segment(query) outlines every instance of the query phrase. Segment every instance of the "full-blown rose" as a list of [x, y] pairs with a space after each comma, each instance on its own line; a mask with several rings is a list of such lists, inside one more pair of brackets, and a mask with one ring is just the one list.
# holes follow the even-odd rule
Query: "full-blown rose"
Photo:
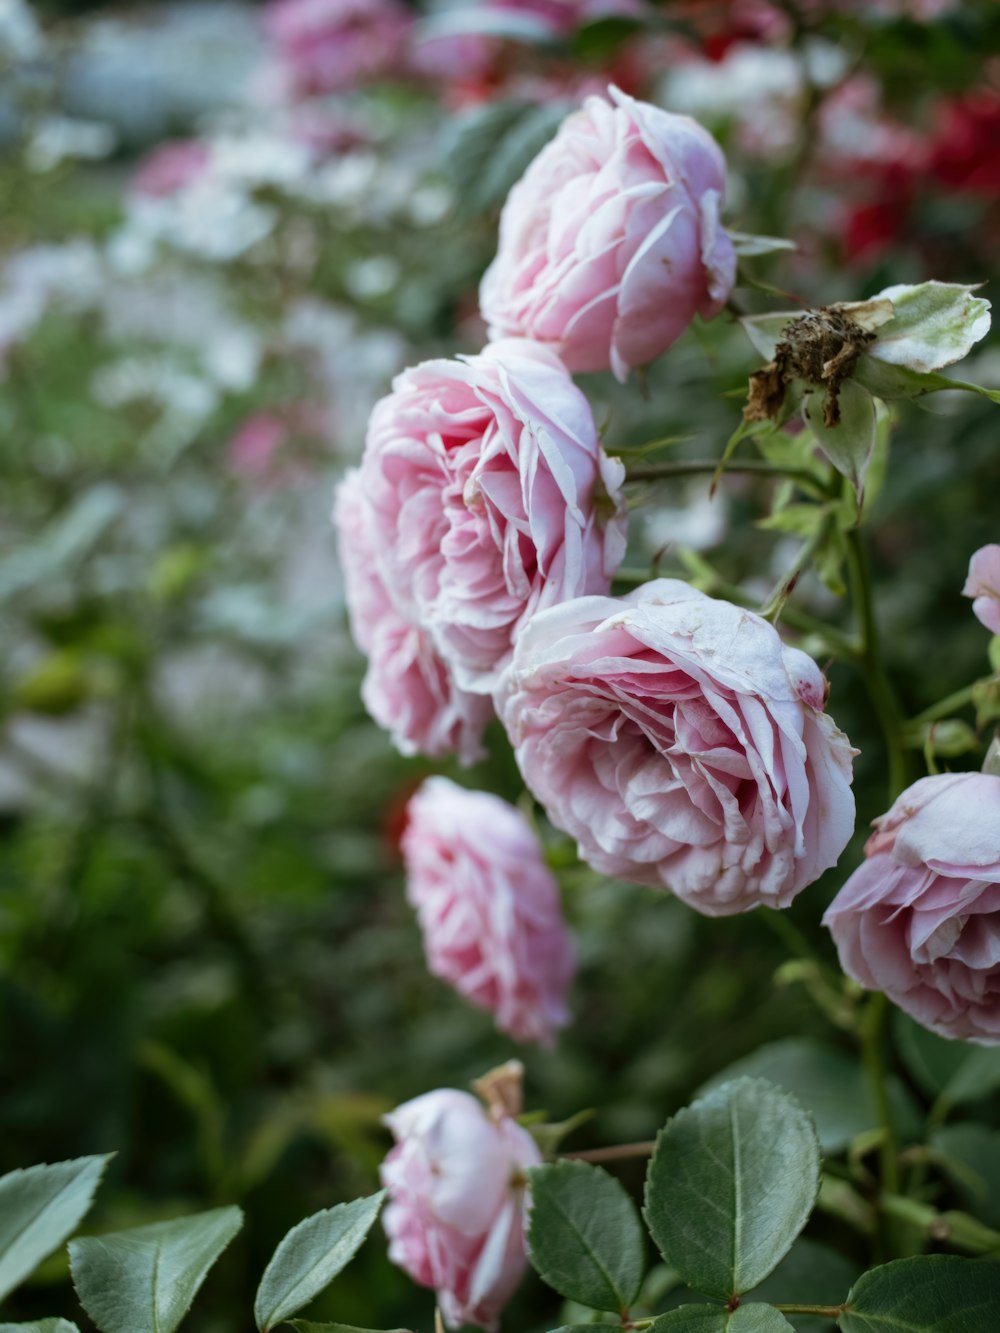
[[544, 612], [525, 627], [496, 700], [526, 782], [556, 824], [577, 839], [582, 858], [604, 874], [667, 888], [706, 915], [729, 915], [762, 904], [780, 908], [837, 861], [854, 828], [850, 743], [823, 711], [826, 682], [809, 657], [783, 644], [772, 625], [746, 610], [705, 596], [678, 580], [652, 581], [624, 599], [590, 597]]
[[408, 806], [408, 823], [401, 845], [407, 872], [407, 895], [418, 914], [431, 971], [454, 986], [466, 999], [494, 1013], [497, 1027], [519, 1039], [550, 1044], [558, 1028], [569, 1020], [565, 997], [573, 969], [570, 942], [561, 911], [558, 887], [543, 859], [539, 842], [521, 812], [494, 795], [462, 789], [443, 777], [427, 779]]
[[970, 561], [967, 580], [963, 589], [963, 595], [973, 598], [973, 612], [983, 625], [994, 633], [1000, 635], [1000, 544], [990, 544], [976, 551]]
[[725, 182], [725, 160], [715, 141], [697, 122], [633, 99], [612, 87], [609, 101], [594, 96], [568, 118], [511, 191], [501, 214], [498, 253], [483, 279], [479, 300], [492, 337], [523, 335], [554, 346], [572, 371], [612, 370], [623, 381], [631, 368], [651, 362], [676, 340], [697, 314], [707, 318], [718, 313], [728, 299], [735, 277], [735, 250], [720, 221]]
[[410, 622], [425, 630], [461, 689], [488, 695], [507, 661], [519, 626], [538, 610], [583, 594], [606, 590], [624, 552], [625, 521], [620, 492], [624, 468], [602, 452], [588, 402], [554, 354], [520, 340], [509, 340], [465, 359], [429, 361], [402, 373], [372, 413], [356, 492], [363, 509], [375, 575]]
[[457, 688], [450, 671], [433, 646], [429, 632], [415, 623], [406, 597], [392, 597], [378, 574], [375, 552], [381, 538], [371, 528], [370, 515], [363, 501], [358, 472], [354, 470], [345, 477], [336, 492], [334, 516], [352, 635], [359, 649], [368, 656], [368, 667], [362, 687], [362, 699], [374, 720], [389, 731], [398, 749], [405, 755], [422, 754], [439, 758], [454, 752], [465, 765], [482, 758], [481, 736], [493, 712], [488, 700]]
[[837, 945], [843, 970], [867, 989], [881, 991], [924, 1026], [943, 1036], [1000, 1045], [1000, 777], [982, 773], [932, 775], [915, 782], [875, 824], [876, 831], [866, 845], [866, 859], [847, 881], [823, 918]]
[[384, 1118], [397, 1141], [381, 1168], [382, 1181], [390, 1196], [382, 1218], [390, 1243], [389, 1256], [419, 1284], [435, 1289], [445, 1322], [453, 1328], [469, 1322], [490, 1330], [497, 1328], [500, 1311], [519, 1283], [527, 1266], [524, 1238], [524, 1169], [540, 1164], [541, 1156], [531, 1136], [509, 1116], [490, 1117], [473, 1095], [444, 1088], [406, 1102]]

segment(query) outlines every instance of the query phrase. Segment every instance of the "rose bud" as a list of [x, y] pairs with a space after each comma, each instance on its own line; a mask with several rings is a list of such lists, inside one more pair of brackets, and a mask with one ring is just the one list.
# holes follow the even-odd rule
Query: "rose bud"
[[974, 598], [972, 610], [981, 623], [995, 634], [1000, 635], [1000, 544], [989, 544], [977, 550], [971, 558], [966, 582], [963, 589], [963, 595]]

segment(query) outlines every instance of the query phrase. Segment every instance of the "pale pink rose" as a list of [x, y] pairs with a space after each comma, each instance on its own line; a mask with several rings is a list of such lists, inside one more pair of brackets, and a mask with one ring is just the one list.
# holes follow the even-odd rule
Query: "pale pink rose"
[[1000, 544], [989, 544], [976, 551], [970, 561], [967, 580], [963, 589], [963, 595], [974, 598], [972, 610], [981, 623], [995, 634], [1000, 635]]
[[390, 1196], [382, 1218], [390, 1242], [389, 1257], [417, 1283], [435, 1289], [445, 1322], [454, 1329], [467, 1322], [495, 1331], [501, 1310], [518, 1285], [527, 1267], [524, 1236], [525, 1170], [542, 1162], [532, 1136], [508, 1116], [491, 1118], [472, 1094], [445, 1088], [406, 1102], [384, 1118], [397, 1141], [381, 1167], [381, 1179]]
[[543, 857], [539, 842], [523, 815], [513, 806], [491, 794], [463, 789], [441, 776], [427, 779], [408, 805], [408, 825], [400, 843], [407, 872], [407, 897], [418, 913], [430, 969], [473, 1003], [494, 1013], [497, 1028], [521, 1040], [551, 1045], [557, 1030], [569, 1021], [565, 995], [573, 972], [571, 942], [562, 916], [558, 886]]
[[736, 273], [733, 245], [720, 220], [725, 184], [725, 161], [716, 141], [697, 122], [631, 98], [611, 86], [608, 101], [594, 96], [564, 121], [555, 137], [539, 154], [510, 193], [501, 214], [498, 252], [482, 282], [479, 300], [492, 337], [522, 335], [553, 346], [573, 372], [610, 369], [623, 381], [631, 368], [649, 363], [670, 346], [698, 314], [708, 318], [724, 308]]
[[497, 343], [476, 357], [425, 362], [395, 378], [392, 393], [377, 404], [370, 420], [360, 479], [374, 561], [381, 583], [406, 603], [410, 620], [426, 629], [461, 689], [489, 694], [509, 657], [519, 626], [541, 609], [567, 599], [607, 589], [625, 550], [625, 519], [620, 487], [625, 470], [602, 451], [588, 402], [557, 358], [546, 350], [520, 340]]
[[706, 916], [728, 915], [762, 905], [781, 907], [838, 860], [854, 829], [850, 743], [823, 711], [824, 676], [808, 656], [783, 644], [773, 626], [753, 613], [708, 597], [676, 579], [649, 582], [623, 599], [588, 597], [537, 615], [524, 629], [495, 700], [526, 782], [556, 824], [577, 839], [582, 858], [604, 874], [669, 889]]
[[362, 688], [363, 702], [376, 723], [388, 730], [403, 755], [423, 754], [435, 758], [455, 753], [464, 765], [484, 757], [480, 738], [493, 713], [488, 699], [460, 690], [431, 642], [430, 635], [410, 618], [405, 600], [391, 596], [376, 569], [375, 548], [379, 537], [371, 532], [358, 472], [354, 470], [344, 478], [336, 492], [334, 515], [352, 634], [358, 647], [370, 659]]
[[881, 991], [924, 1026], [942, 1036], [1000, 1045], [1000, 777], [976, 772], [929, 776], [914, 783], [875, 824], [876, 831], [866, 844], [866, 860], [849, 878], [823, 918], [834, 938], [844, 972], [868, 989]]
[[348, 89], [367, 80], [397, 71], [404, 61], [413, 16], [399, 0], [271, 0], [264, 8], [264, 27], [291, 82], [294, 91], [301, 94], [322, 94]]

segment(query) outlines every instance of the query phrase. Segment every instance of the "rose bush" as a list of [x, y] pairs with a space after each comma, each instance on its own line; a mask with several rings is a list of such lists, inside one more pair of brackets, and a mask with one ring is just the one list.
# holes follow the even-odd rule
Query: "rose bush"
[[471, 1093], [443, 1088], [418, 1097], [398, 1107], [384, 1118], [397, 1143], [381, 1167], [382, 1182], [390, 1194], [382, 1219], [390, 1242], [390, 1258], [420, 1284], [435, 1289], [445, 1322], [453, 1329], [470, 1322], [491, 1331], [498, 1326], [499, 1314], [527, 1269], [524, 1235], [525, 1183], [523, 1171], [541, 1162], [541, 1155], [532, 1137], [509, 1116], [491, 1116]]
[[632, 368], [650, 363], [675, 341], [698, 313], [707, 319], [723, 309], [735, 279], [735, 258], [732, 244], [720, 221], [725, 185], [725, 162], [717, 143], [697, 122], [633, 99], [612, 86], [608, 98], [590, 97], [581, 110], [569, 116], [511, 191], [501, 215], [498, 253], [483, 279], [479, 301], [493, 338], [519, 334], [553, 346], [573, 371], [611, 370], [622, 381]]
[[478, 356], [425, 362], [395, 378], [392, 393], [377, 403], [370, 421], [365, 452], [355, 489], [374, 575], [409, 621], [425, 631], [461, 689], [488, 695], [508, 659], [517, 629], [535, 612], [569, 598], [607, 590], [624, 552], [625, 522], [620, 489], [624, 468], [602, 451], [588, 402], [551, 351], [514, 339], [494, 345]]
[[913, 783], [875, 823], [876, 831], [865, 845], [866, 860], [849, 878], [823, 918], [836, 943], [844, 971], [867, 989], [882, 991], [926, 1027], [942, 1035], [987, 1044], [1000, 1044], [1000, 777], [985, 773], [935, 774]]
[[453, 753], [466, 765], [482, 756], [481, 736], [493, 712], [489, 700], [460, 689], [434, 647], [429, 632], [407, 616], [405, 598], [391, 596], [378, 573], [376, 562], [378, 536], [369, 527], [359, 473], [354, 469], [338, 485], [333, 513], [353, 639], [369, 660], [362, 688], [362, 698], [371, 716], [390, 733], [401, 754], [438, 757]]
[[498, 1028], [521, 1040], [551, 1044], [557, 1030], [569, 1021], [565, 995], [573, 971], [570, 941], [561, 911], [558, 885], [544, 861], [540, 844], [521, 812], [492, 794], [465, 790], [443, 777], [428, 778], [408, 805], [408, 824], [400, 843], [407, 872], [407, 896], [418, 913], [430, 969], [470, 1001], [494, 1013]]
[[400, 70], [404, 64], [407, 41], [413, 21], [405, 5], [396, 0], [271, 0], [264, 12], [264, 30], [273, 44], [290, 89], [297, 94], [322, 94], [346, 90], [369, 79]]
[[826, 684], [817, 666], [802, 652], [784, 646], [772, 625], [747, 610], [710, 598], [679, 581], [661, 578], [620, 599], [590, 597], [541, 613], [522, 631], [497, 704], [526, 782], [554, 823], [577, 839], [581, 856], [602, 873], [667, 888], [706, 915], [727, 915], [764, 904], [780, 908], [837, 861], [854, 829], [850, 743], [823, 711]]

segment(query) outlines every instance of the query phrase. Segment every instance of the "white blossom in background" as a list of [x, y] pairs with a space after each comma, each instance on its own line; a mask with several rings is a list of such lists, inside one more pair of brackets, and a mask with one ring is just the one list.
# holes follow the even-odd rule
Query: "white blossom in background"
[[709, 550], [718, 545], [725, 535], [728, 525], [728, 507], [726, 498], [719, 492], [711, 499], [703, 485], [689, 488], [678, 496], [680, 503], [674, 506], [659, 505], [645, 515], [641, 530], [644, 550], [651, 556], [673, 548], [686, 548], [697, 551]]
[[37, 246], [20, 251], [9, 258], [0, 273], [0, 370], [2, 370], [4, 350], [29, 335], [54, 302], [59, 302], [64, 308], [77, 312], [97, 306], [106, 280], [100, 253], [90, 241], [75, 240], [62, 245]]
[[30, 170], [45, 174], [68, 161], [99, 161], [109, 156], [117, 145], [116, 131], [104, 122], [54, 115], [44, 117], [33, 123], [24, 154]]
[[43, 37], [32, 8], [23, 0], [0, 0], [0, 63], [18, 63], [36, 60], [41, 57], [45, 49]]

